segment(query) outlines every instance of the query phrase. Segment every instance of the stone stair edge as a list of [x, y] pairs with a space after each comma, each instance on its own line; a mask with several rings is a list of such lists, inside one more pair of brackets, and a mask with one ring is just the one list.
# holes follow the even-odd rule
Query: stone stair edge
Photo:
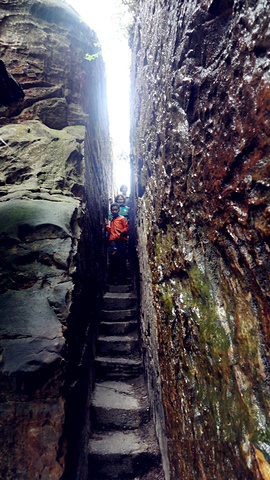
[[127, 309], [118, 309], [116, 310], [112, 309], [110, 310], [106, 309], [102, 309], [102, 314], [111, 314], [116, 315], [118, 312], [121, 315], [125, 315], [123, 314], [129, 315], [129, 316], [134, 314], [135, 316], [137, 313], [137, 308], [131, 308]]
[[99, 363], [100, 362], [105, 362], [109, 364], [116, 363], [120, 363], [124, 365], [130, 365], [134, 364], [137, 365], [142, 364], [142, 360], [139, 355], [133, 355], [135, 354], [128, 356], [133, 358], [126, 358], [121, 355], [122, 356], [109, 356], [97, 355], [95, 358], [95, 362]]
[[105, 288], [105, 293], [134, 293], [134, 287], [132, 284], [128, 285], [109, 285], [107, 284]]
[[137, 300], [137, 295], [133, 292], [106, 292], [103, 297], [103, 299], [109, 298], [126, 299], [132, 299]]
[[100, 334], [97, 339], [99, 341], [107, 341], [105, 342], [114, 341], [123, 341], [138, 340], [138, 333], [137, 331], [133, 331], [128, 334], [124, 335], [110, 335]]
[[119, 381], [100, 381], [96, 382], [91, 404], [94, 406], [97, 405], [106, 408], [105, 404], [107, 405], [112, 403], [115, 398], [121, 399], [121, 404], [117, 406], [117, 404], [113, 403], [114, 409], [119, 409], [123, 408], [122, 399], [124, 404], [126, 399], [128, 403], [133, 402], [133, 404], [136, 403], [138, 409], [148, 408], [150, 405], [147, 393], [145, 389], [144, 383], [141, 384], [140, 380], [143, 378], [142, 374], [137, 380], [137, 382]]
[[[123, 451], [128, 439], [138, 439], [138, 443], [142, 445], [134, 451], [134, 453], [141, 452], [149, 452], [154, 454], [159, 457], [160, 455], [153, 425], [149, 429], [149, 424], [147, 423], [135, 429], [129, 430], [121, 430], [117, 431], [113, 429], [107, 430], [97, 429], [90, 437], [88, 445], [88, 452], [90, 449], [90, 444], [96, 441], [99, 442], [108, 440], [108, 446], [111, 451], [112, 455], [116, 454], [125, 455], [130, 455], [131, 451], [127, 452], [123, 452]], [[108, 450], [107, 452], [105, 447], [103, 451], [104, 455], [108, 455]], [[118, 442], [113, 442], [111, 441], [118, 438]], [[118, 445], [119, 447], [119, 451], [117, 451]]]
[[100, 332], [107, 334], [119, 335], [131, 332], [135, 330], [136, 331], [138, 327], [138, 322], [135, 320], [129, 320], [131, 321], [127, 321], [123, 322], [121, 321], [111, 322], [107, 321], [101, 322], [100, 327]]

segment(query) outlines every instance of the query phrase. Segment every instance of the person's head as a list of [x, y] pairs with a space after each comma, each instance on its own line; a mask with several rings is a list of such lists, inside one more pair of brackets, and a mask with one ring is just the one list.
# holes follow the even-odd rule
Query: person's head
[[119, 213], [119, 207], [118, 203], [112, 203], [110, 209], [111, 207], [111, 212], [113, 217], [117, 217], [117, 216]]
[[119, 206], [124, 205], [125, 205], [125, 197], [121, 194], [120, 194], [116, 196], [115, 201], [115, 202], [119, 204]]
[[121, 184], [120, 190], [123, 195], [126, 196], [128, 188], [127, 187], [124, 183], [122, 186]]

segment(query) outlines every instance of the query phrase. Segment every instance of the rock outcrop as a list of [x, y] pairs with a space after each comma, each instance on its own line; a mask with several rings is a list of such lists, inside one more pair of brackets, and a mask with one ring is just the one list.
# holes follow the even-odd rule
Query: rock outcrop
[[14, 77], [7, 72], [4, 62], [0, 59], [0, 84], [1, 88], [0, 95], [0, 106], [6, 106], [15, 101], [20, 99], [24, 97], [24, 93], [23, 90], [19, 84], [14, 78]]
[[262, 0], [255, 2], [204, 0], [200, 2], [139, 0], [132, 40], [132, 150], [135, 175], [135, 200], [137, 207], [137, 228], [141, 281], [141, 325], [146, 367], [167, 479], [269, 479], [269, 314], [269, 120], [270, 85], [269, 80], [269, 4]]
[[90, 427], [88, 409], [92, 375], [91, 370], [95, 338], [103, 293], [102, 284], [105, 273], [105, 257], [103, 219], [107, 211], [107, 199], [110, 194], [111, 165], [106, 102], [104, 67], [101, 58], [89, 63], [84, 57], [95, 50], [96, 36], [80, 19], [73, 9], [59, 0], [0, 1], [1, 50], [0, 79], [0, 253], [1, 263], [0, 286], [0, 336], [1, 358], [0, 369], [1, 403], [0, 478], [57, 480], [61, 478], [86, 478], [86, 451], [79, 448]]

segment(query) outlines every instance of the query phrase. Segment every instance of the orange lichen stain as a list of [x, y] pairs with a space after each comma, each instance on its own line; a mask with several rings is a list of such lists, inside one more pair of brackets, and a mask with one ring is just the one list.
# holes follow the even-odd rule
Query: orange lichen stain
[[269, 464], [266, 460], [263, 454], [259, 449], [255, 448], [255, 454], [256, 458], [259, 468], [261, 474], [264, 480], [270, 480], [270, 466]]

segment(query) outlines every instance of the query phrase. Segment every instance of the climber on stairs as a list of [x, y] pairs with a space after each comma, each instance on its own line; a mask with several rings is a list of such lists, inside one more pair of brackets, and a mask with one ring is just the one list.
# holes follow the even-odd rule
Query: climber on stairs
[[125, 217], [119, 215], [119, 206], [116, 202], [111, 205], [112, 220], [109, 227], [105, 219], [105, 226], [110, 235], [109, 236], [109, 283], [111, 282], [115, 284], [123, 284], [126, 279], [126, 252], [127, 236], [129, 229], [127, 221]]
[[[119, 206], [119, 215], [125, 217], [128, 222], [129, 219], [129, 206], [128, 208], [125, 204], [125, 199], [124, 195], [120, 194], [115, 197], [115, 204], [116, 202]], [[109, 219], [112, 220], [113, 216], [112, 217], [112, 213], [110, 213]]]

